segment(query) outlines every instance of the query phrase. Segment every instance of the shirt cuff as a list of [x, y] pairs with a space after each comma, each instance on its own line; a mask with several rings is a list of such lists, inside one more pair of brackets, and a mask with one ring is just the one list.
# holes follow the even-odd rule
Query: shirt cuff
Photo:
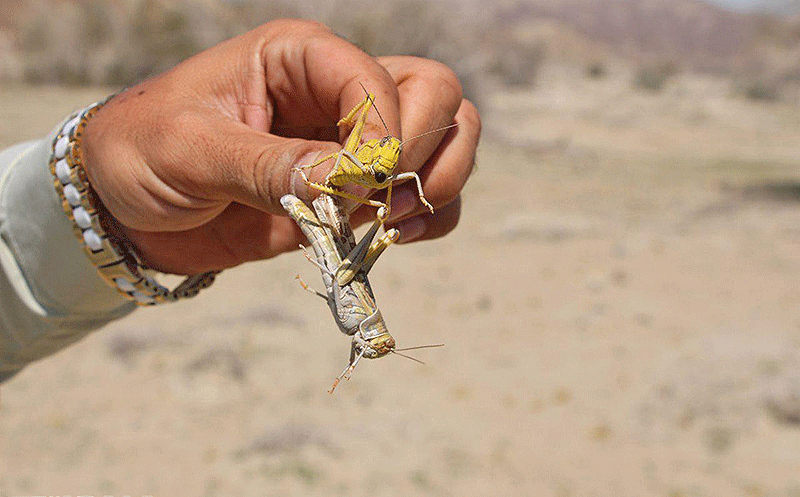
[[53, 185], [53, 178], [49, 169], [49, 159], [52, 152], [52, 141], [63, 126], [62, 122], [46, 139], [19, 145], [0, 153], [0, 253], [0, 261], [20, 300], [27, 302], [28, 307], [39, 306], [35, 313], [55, 317], [85, 321], [103, 320], [130, 312], [135, 306], [103, 281], [84, 252], [81, 243], [74, 234], [71, 222], [66, 215]]

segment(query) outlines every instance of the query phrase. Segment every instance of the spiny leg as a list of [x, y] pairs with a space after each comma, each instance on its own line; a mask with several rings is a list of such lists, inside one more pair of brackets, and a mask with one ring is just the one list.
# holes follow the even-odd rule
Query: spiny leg
[[362, 351], [335, 380], [331, 388], [327, 393], [332, 394], [342, 378], [344, 378], [349, 381], [350, 376], [357, 364], [364, 355], [367, 349], [363, 349]]
[[323, 299], [327, 302], [328, 298], [328, 296], [316, 290], [309, 287], [302, 279], [299, 274], [296, 277], [296, 278], [303, 289], [322, 298]]
[[374, 221], [368, 230], [357, 244], [345, 257], [336, 272], [337, 278], [341, 286], [348, 284], [359, 271], [362, 266], [362, 262], [370, 250], [370, 245], [382, 224], [380, 220], [381, 215], [386, 209], [382, 207], [378, 209], [379, 213], [378, 219]]
[[[352, 152], [356, 150], [360, 144], [368, 112], [372, 105], [374, 99], [373, 95], [368, 93], [365, 99], [355, 107], [343, 118], [337, 124], [338, 126], [349, 125], [355, 122], [352, 130], [345, 142], [344, 149]], [[361, 111], [357, 118], [354, 116]]]
[[328, 268], [315, 259], [311, 257], [304, 246], [300, 245], [300, 248], [307, 260], [316, 266], [322, 271], [326, 274], [331, 275], [329, 276], [335, 277], [335, 274]]
[[[428, 208], [431, 213], [434, 213], [434, 208], [427, 200], [424, 196], [420, 178], [415, 172], [408, 172], [404, 173], [401, 173], [393, 176], [392, 181], [406, 180], [414, 178], [417, 186], [419, 198], [423, 204]], [[387, 197], [387, 203], [389, 202], [388, 197], [392, 190], [389, 190]]]
[[306, 185], [324, 193], [337, 196], [358, 202], [358, 203], [378, 208], [387, 207], [385, 203], [371, 199], [366, 199], [341, 190], [335, 189], [325, 185], [311, 182], [304, 178]]
[[[341, 152], [334, 152], [320, 159], [316, 160], [311, 164], [307, 165], [297, 166], [293, 168], [293, 171], [301, 172], [306, 169], [311, 169], [335, 157], [340, 156]], [[307, 178], [304, 177], [305, 180], [308, 181]]]
[[346, 116], [342, 118], [338, 121], [337, 126], [349, 125], [353, 123], [355, 119], [355, 115], [366, 106], [367, 107], [362, 113], [359, 117], [359, 119], [364, 118], [375, 98], [370, 94], [368, 93], [363, 100], [357, 104], [354, 108], [350, 110]]
[[[344, 158], [348, 159], [352, 164], [356, 171], [360, 171], [366, 168], [349, 150], [343, 150], [338, 153], [336, 162], [333, 168], [327, 176], [324, 184], [311, 182], [302, 170], [295, 168], [307, 186], [327, 194], [337, 196], [355, 201], [361, 204], [378, 208], [378, 216], [381, 221], [384, 221], [388, 215], [389, 208], [387, 204], [382, 202], [357, 196], [339, 189], [330, 183], [333, 175], [342, 174], [345, 168], [342, 164]], [[381, 215], [381, 206], [385, 209]]]
[[393, 188], [393, 180], [389, 182], [387, 188], [385, 204], [387, 205], [387, 209], [385, 213], [383, 218], [381, 220], [381, 214], [379, 211], [377, 215], [379, 220], [384, 221], [388, 218], [391, 208], [391, 200]]
[[371, 245], [363, 261], [359, 270], [367, 274], [375, 263], [380, 255], [393, 243], [399, 239], [400, 234], [398, 230], [393, 228], [384, 233], [382, 236]]
[[[334, 175], [338, 173], [341, 167], [342, 159], [344, 155], [353, 156], [344, 150], [340, 150], [339, 152], [335, 152], [315, 161], [311, 165], [298, 166], [293, 168], [291, 172], [300, 174], [301, 178], [306, 186], [319, 190], [323, 188], [330, 188], [330, 178]], [[334, 165], [325, 178], [325, 185], [313, 182], [309, 179], [304, 170], [313, 168], [333, 158], [336, 158]], [[294, 187], [294, 179], [292, 176], [291, 186], [292, 194], [295, 194]], [[325, 189], [320, 191], [328, 193]]]
[[399, 231], [394, 228], [386, 232], [367, 249], [366, 254], [363, 255], [358, 262], [353, 262], [347, 265], [343, 262], [342, 266], [336, 271], [336, 279], [340, 286], [347, 285], [358, 273], [368, 274], [380, 255], [393, 243], [399, 239]]

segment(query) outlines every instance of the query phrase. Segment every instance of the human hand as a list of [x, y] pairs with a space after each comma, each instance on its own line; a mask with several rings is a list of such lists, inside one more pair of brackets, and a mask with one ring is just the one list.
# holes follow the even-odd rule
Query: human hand
[[[460, 86], [453, 72], [437, 62], [411, 57], [371, 57], [316, 23], [283, 19], [269, 23], [190, 58], [169, 71], [114, 96], [88, 123], [83, 139], [83, 152], [90, 183], [146, 265], [165, 272], [187, 275], [231, 267], [247, 261], [268, 258], [296, 248], [305, 238], [280, 207], [280, 196], [294, 190], [305, 201], [319, 193], [293, 178], [292, 169], [342, 148], [336, 122], [365, 97], [361, 84], [376, 95], [376, 103], [393, 137], [412, 136], [455, 122], [459, 127], [426, 136], [405, 145], [397, 171], [418, 171], [426, 197], [437, 210], [431, 215], [419, 201], [414, 184], [397, 185], [392, 197], [392, 216], [386, 224], [398, 226], [405, 241], [436, 238], [454, 229], [460, 214], [460, 191], [471, 171], [480, 130], [480, 120], [474, 105], [462, 99]], [[363, 139], [381, 137], [387, 134], [376, 113], [369, 114]], [[375, 210], [362, 207], [351, 218], [355, 224], [374, 218]], [[332, 165], [325, 164], [310, 171], [311, 181], [322, 181]]]

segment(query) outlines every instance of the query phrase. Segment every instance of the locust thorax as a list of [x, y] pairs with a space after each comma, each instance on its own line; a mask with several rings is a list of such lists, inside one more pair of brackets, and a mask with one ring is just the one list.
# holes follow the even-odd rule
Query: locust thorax
[[383, 357], [392, 351], [396, 345], [394, 338], [387, 332], [367, 340], [362, 338], [362, 340], [354, 339], [353, 344], [357, 356], [363, 352], [363, 356], [370, 359]]
[[392, 176], [399, 161], [402, 148], [401, 143], [397, 138], [390, 136], [386, 136], [379, 139], [373, 139], [366, 142], [359, 150], [357, 157], [362, 163], [368, 166], [364, 179], [366, 185], [376, 189], [385, 188], [392, 179]]

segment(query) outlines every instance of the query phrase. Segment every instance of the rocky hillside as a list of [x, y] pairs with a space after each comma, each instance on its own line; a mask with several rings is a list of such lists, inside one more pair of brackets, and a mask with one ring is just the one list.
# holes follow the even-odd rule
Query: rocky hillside
[[529, 0], [503, 9], [498, 15], [502, 23], [528, 23], [543, 19], [549, 19], [580, 33], [588, 39], [604, 46], [613, 53], [637, 60], [654, 60], [667, 61], [695, 69], [734, 73], [744, 71], [785, 71], [797, 63], [796, 51], [800, 41], [800, 23], [790, 18], [781, 18], [758, 14], [732, 12], [708, 3], [694, 0]]
[[[477, 0], [460, 0], [459, 16], [452, 16], [452, 3], [405, 0], [381, 3], [368, 10], [359, 8], [360, 0], [315, 0], [302, 3], [280, 0], [274, 2], [209, 0], [198, 2], [181, 0], [4, 0], [0, 15], [0, 79], [85, 83], [125, 83], [170, 66], [185, 56], [276, 16], [300, 16], [318, 19], [373, 53], [412, 53], [441, 59], [464, 73], [479, 74], [496, 71], [508, 81], [524, 84], [534, 78], [536, 61], [546, 58], [599, 59], [617, 57], [636, 63], [665, 63], [696, 70], [794, 80], [800, 78], [800, 19], [734, 12], [697, 0], [510, 0], [488, 7]], [[64, 22], [73, 28], [64, 32]]]

